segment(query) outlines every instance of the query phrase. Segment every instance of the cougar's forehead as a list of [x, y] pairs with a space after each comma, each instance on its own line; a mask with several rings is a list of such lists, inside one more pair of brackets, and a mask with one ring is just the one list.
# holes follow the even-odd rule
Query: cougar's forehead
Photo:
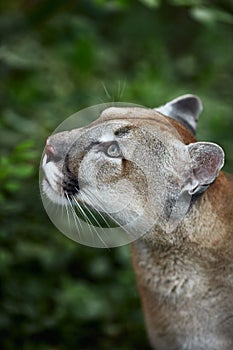
[[110, 107], [103, 111], [99, 117], [96, 122], [103, 125], [104, 123], [111, 122], [123, 122], [123, 121], [127, 122], [133, 126], [140, 128], [148, 128], [152, 133], [165, 134], [172, 138], [173, 135], [175, 139], [181, 139], [180, 135], [178, 131], [174, 126], [174, 124], [169, 121], [165, 116], [158, 112], [154, 109], [143, 108], [137, 107]]
[[[169, 135], [170, 142], [173, 139], [180, 139], [178, 132], [166, 118], [155, 110], [136, 107], [111, 107], [104, 110], [96, 121], [84, 127], [58, 133], [50, 136], [47, 142], [57, 149], [60, 155], [66, 155], [64, 154], [72, 145], [77, 146], [77, 150], [81, 150], [94, 142], [108, 142], [124, 137], [125, 141], [134, 129], [148, 130], [150, 134], [156, 136]], [[134, 136], [138, 136], [137, 131]]]
[[103, 122], [101, 121], [106, 121], [114, 119], [126, 119], [135, 120], [140, 119], [147, 120], [151, 120], [163, 123], [165, 123], [165, 119], [163, 118], [161, 114], [152, 109], [136, 107], [112, 107], [108, 108], [102, 112], [98, 121]]

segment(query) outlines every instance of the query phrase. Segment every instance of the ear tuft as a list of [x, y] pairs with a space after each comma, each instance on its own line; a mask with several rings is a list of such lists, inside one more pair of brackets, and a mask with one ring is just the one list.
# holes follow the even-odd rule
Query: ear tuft
[[195, 135], [197, 123], [199, 115], [203, 109], [201, 100], [195, 95], [188, 94], [179, 97], [171, 101], [160, 107], [156, 108], [157, 111], [181, 123]]
[[192, 143], [187, 146], [190, 155], [192, 167], [192, 173], [191, 184], [189, 184], [189, 193], [192, 194], [199, 193], [206, 189], [210, 184], [214, 182], [224, 164], [224, 152], [221, 147], [214, 143], [206, 142], [195, 142], [197, 143]]

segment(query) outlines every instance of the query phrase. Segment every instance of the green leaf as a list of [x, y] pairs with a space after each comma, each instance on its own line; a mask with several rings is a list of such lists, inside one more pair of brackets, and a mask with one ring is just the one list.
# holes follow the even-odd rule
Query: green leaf
[[19, 190], [20, 186], [21, 188], [20, 182], [16, 181], [8, 181], [5, 186], [5, 189], [9, 191], [10, 192], [14, 192], [18, 190]]
[[15, 150], [16, 152], [20, 152], [30, 149], [35, 145], [35, 141], [30, 139], [27, 140], [22, 142], [16, 146]]
[[205, 1], [201, 0], [175, 0], [171, 1], [171, 2], [178, 6], [196, 6], [200, 5], [199, 6], [204, 4]]
[[213, 24], [217, 22], [222, 22], [226, 23], [231, 24], [233, 23], [233, 15], [224, 11], [212, 8], [202, 7], [196, 7], [191, 10], [191, 15], [197, 20], [201, 22], [209, 24]]
[[160, 4], [160, 0], [140, 0], [140, 2], [149, 7], [154, 8], [159, 6]]
[[23, 179], [27, 178], [32, 175], [32, 174], [34, 170], [34, 166], [29, 164], [20, 164], [13, 166], [12, 165], [11, 171], [11, 175], [13, 175], [17, 177], [18, 178]]
[[0, 158], [0, 180], [2, 180], [8, 176], [10, 172], [10, 161], [8, 157], [4, 156], [3, 156], [1, 157]]

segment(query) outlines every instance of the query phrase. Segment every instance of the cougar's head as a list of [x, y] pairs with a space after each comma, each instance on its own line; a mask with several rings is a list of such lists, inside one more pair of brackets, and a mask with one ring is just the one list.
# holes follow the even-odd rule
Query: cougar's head
[[[59, 208], [50, 212], [53, 222], [65, 233], [72, 238], [85, 244], [97, 246], [112, 246], [127, 243], [148, 232], [157, 225], [166, 231], [173, 230], [188, 211], [192, 196], [205, 190], [214, 180], [223, 164], [223, 153], [220, 147], [211, 143], [196, 143], [193, 135], [196, 125], [197, 117], [201, 110], [201, 105], [199, 99], [191, 95], [186, 95], [156, 109], [149, 109], [137, 107], [110, 107], [103, 110], [97, 120], [85, 127], [62, 132], [53, 135], [48, 138], [42, 163], [44, 174], [42, 183], [43, 193], [47, 199]], [[84, 222], [86, 227], [81, 234]], [[117, 227], [123, 228], [120, 234]]]

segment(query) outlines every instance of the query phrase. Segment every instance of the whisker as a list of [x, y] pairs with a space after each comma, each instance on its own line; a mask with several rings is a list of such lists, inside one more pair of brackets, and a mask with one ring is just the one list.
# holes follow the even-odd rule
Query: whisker
[[126, 81], [124, 80], [123, 79], [123, 83], [121, 88], [121, 81], [118, 82], [118, 95], [119, 99], [121, 99], [124, 93], [126, 85]]
[[[65, 196], [62, 190], [61, 189], [60, 194], [62, 198], [63, 201], [65, 198]], [[62, 218], [64, 215], [64, 205], [62, 205]]]
[[70, 199], [68, 195], [67, 199], [69, 203], [69, 205], [71, 209], [73, 217], [75, 221], [75, 225], [77, 228], [78, 230], [78, 223], [80, 226], [81, 229], [81, 224], [79, 219], [76, 213], [71, 200]]
[[112, 230], [112, 228], [109, 223], [106, 219], [102, 213], [102, 212], [97, 209], [95, 209], [95, 210], [104, 222], [106, 226], [107, 227], [104, 227], [100, 224], [95, 216], [92, 212], [88, 205], [85, 202], [85, 197], [88, 198], [88, 196], [83, 193], [80, 195], [82, 196], [84, 201], [83, 202], [82, 204], [98, 225], [98, 226], [103, 232], [106, 228]]
[[[96, 201], [97, 201], [99, 206], [104, 213], [105, 211], [105, 209], [103, 207], [101, 202], [99, 198], [95, 197], [97, 196], [95, 195], [89, 191], [87, 191], [83, 189], [82, 188], [82, 192], [85, 192], [86, 195], [89, 196], [90, 200], [92, 201], [91, 195], [95, 200]], [[123, 229], [123, 230], [129, 234], [131, 234], [130, 231], [127, 230], [123, 225], [119, 223], [120, 222], [111, 215], [113, 214], [107, 213], [105, 214], [108, 215], [111, 220], [117, 224], [117, 226], [118, 226]]]
[[[87, 221], [87, 223], [91, 233], [93, 233], [93, 229], [96, 233], [96, 234], [105, 247], [108, 248], [108, 247], [99, 234], [99, 233], [96, 228], [92, 223], [91, 221], [83, 209], [80, 204], [75, 197], [76, 196], [72, 196], [72, 198], [80, 211], [84, 217]], [[98, 225], [99, 225], [99, 228], [101, 228], [100, 224], [99, 224], [97, 219], [93, 216], [93, 217]], [[88, 210], [90, 209], [86, 208], [91, 215], [94, 215]], [[75, 214], [77, 215], [76, 212]]]
[[[91, 210], [85, 202], [86, 201], [82, 202], [82, 204], [88, 213], [94, 220], [97, 225], [97, 227], [103, 231], [105, 230], [105, 226], [104, 228], [99, 222], [95, 215], [93, 214]], [[103, 219], [104, 221], [104, 218], [99, 211], [95, 209], [95, 210]], [[109, 225], [109, 224], [106, 220], [105, 222], [107, 226], [107, 228], [112, 228]], [[95, 225], [92, 224], [94, 228], [95, 228]]]
[[[72, 200], [74, 201], [76, 206], [77, 206], [79, 211], [80, 211], [84, 218], [89, 230], [92, 235], [93, 235], [93, 229], [92, 224], [85, 212], [83, 210], [79, 203], [74, 196], [72, 196]], [[79, 218], [76, 212], [75, 213], [76, 217], [77, 215], [79, 222], [80, 220], [81, 227], [82, 229], [82, 219]]]
[[[102, 212], [97, 209], [95, 209], [95, 210], [99, 215], [104, 222], [106, 224], [107, 228], [111, 228], [110, 224], [109, 223], [106, 219], [102, 213]], [[85, 204], [85, 207], [95, 220], [97, 221], [93, 214], [91, 212], [87, 205]], [[85, 203], [85, 197], [88, 199], [88, 197], [85, 192], [84, 190], [82, 194], [81, 192], [81, 197], [83, 197]], [[103, 227], [98, 223], [100, 226], [98, 227]]]
[[[75, 227], [76, 225], [78, 236], [79, 234], [80, 241], [82, 241], [82, 235], [81, 237], [82, 231], [82, 221], [77, 214], [73, 206], [72, 202], [68, 195], [67, 199], [71, 208], [73, 217], [74, 217], [75, 223]], [[71, 197], [71, 198], [75, 203], [75, 204], [82, 213], [86, 218], [87, 222], [86, 222], [88, 227], [91, 234], [93, 234], [92, 229], [92, 225], [88, 222], [90, 222], [88, 218], [83, 211], [80, 205], [76, 200], [74, 196]], [[77, 223], [79, 223], [80, 229], [79, 228]]]
[[[69, 209], [67, 204], [65, 202], [65, 207], [67, 215], [68, 222], [70, 229], [71, 227], [70, 220]], [[65, 196], [68, 202], [68, 195], [69, 194], [65, 193]]]
[[104, 82], [102, 80], [101, 84], [102, 82], [102, 85], [107, 97], [111, 100], [111, 95], [110, 95]]
[[[78, 208], [84, 217], [87, 221], [88, 224], [92, 226], [92, 222], [91, 221], [88, 217], [87, 215], [82, 208], [80, 204], [75, 197], [76, 196], [72, 196], [72, 200], [76, 203], [75, 204]], [[76, 214], [77, 216], [77, 213]]]

